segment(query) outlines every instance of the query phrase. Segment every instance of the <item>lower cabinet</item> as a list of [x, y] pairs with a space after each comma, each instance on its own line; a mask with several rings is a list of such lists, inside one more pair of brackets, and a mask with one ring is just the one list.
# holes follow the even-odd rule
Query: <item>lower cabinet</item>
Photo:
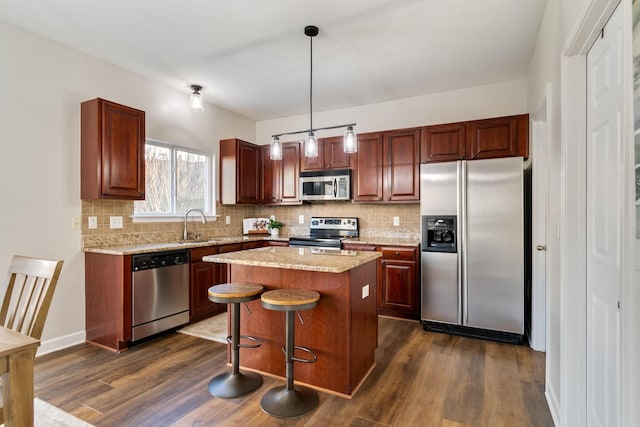
[[220, 264], [202, 261], [203, 256], [219, 253], [216, 246], [191, 249], [190, 260], [190, 321], [196, 321], [208, 317], [226, 310], [226, 305], [212, 302], [208, 299], [208, 288], [216, 284], [224, 283], [222, 271], [224, 266]]
[[418, 262], [418, 248], [411, 246], [377, 246], [365, 244], [345, 243], [342, 249], [365, 251], [380, 251], [382, 255], [378, 262], [378, 299], [377, 304], [378, 314], [395, 317], [420, 320], [420, 294]]

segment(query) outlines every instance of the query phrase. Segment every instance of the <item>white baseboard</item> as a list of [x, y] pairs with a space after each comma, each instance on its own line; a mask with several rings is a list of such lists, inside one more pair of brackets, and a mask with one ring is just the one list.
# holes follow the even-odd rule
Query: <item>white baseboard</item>
[[548, 406], [555, 426], [560, 426], [559, 409], [557, 397], [552, 388], [547, 385], [545, 388], [545, 395]]
[[74, 333], [48, 340], [42, 341], [37, 351], [36, 356], [40, 356], [56, 351], [61, 350], [68, 347], [79, 344], [84, 343], [86, 339], [86, 331], [80, 331], [75, 333]]

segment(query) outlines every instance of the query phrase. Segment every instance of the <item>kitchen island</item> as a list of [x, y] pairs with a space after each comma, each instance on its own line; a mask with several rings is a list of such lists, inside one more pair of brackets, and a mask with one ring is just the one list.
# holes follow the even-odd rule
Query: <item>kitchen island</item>
[[[353, 251], [339, 251], [309, 248], [268, 247], [202, 257], [204, 261], [228, 264], [228, 282], [250, 282], [263, 285], [266, 290], [294, 288], [313, 290], [320, 293], [320, 300], [317, 307], [299, 312], [305, 324], [295, 326], [295, 345], [309, 347], [318, 354], [317, 363], [295, 363], [295, 381], [321, 390], [346, 397], [352, 396], [374, 366], [377, 343], [377, 310], [376, 305], [377, 259], [382, 254], [375, 252]], [[285, 362], [282, 350], [285, 342], [285, 317], [283, 313], [264, 309], [258, 299], [247, 304], [252, 314], [243, 310], [240, 328], [241, 334], [254, 336], [262, 339], [262, 346], [254, 349], [241, 350], [240, 361], [242, 367], [273, 376], [285, 377]]]

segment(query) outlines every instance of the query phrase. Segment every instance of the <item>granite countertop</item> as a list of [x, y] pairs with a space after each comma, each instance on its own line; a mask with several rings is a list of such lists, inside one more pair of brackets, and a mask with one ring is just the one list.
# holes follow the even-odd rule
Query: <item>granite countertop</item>
[[340, 273], [347, 271], [366, 263], [372, 261], [381, 256], [380, 252], [355, 251], [343, 250], [329, 250], [313, 248], [267, 247], [261, 248], [206, 256], [202, 258], [203, 261], [285, 269], [313, 271], [319, 272]]
[[[241, 235], [243, 236], [223, 237], [215, 238], [203, 241], [181, 241], [177, 240], [172, 242], [148, 243], [109, 246], [103, 247], [86, 247], [81, 250], [88, 252], [115, 255], [129, 255], [173, 250], [190, 249], [194, 248], [255, 241], [275, 241], [288, 242], [289, 236], [278, 236], [280, 237]], [[417, 247], [420, 243], [420, 239], [410, 238], [384, 237], [375, 236], [377, 237], [362, 237], [345, 240], [345, 243], [362, 244], [381, 246], [410, 246]]]
[[264, 236], [239, 236], [235, 237], [222, 237], [201, 241], [181, 241], [177, 240], [173, 242], [147, 243], [100, 247], [86, 247], [82, 249], [85, 252], [97, 253], [115, 255], [127, 255], [156, 252], [187, 249], [236, 243], [256, 241], [282, 241], [287, 242], [289, 238]]

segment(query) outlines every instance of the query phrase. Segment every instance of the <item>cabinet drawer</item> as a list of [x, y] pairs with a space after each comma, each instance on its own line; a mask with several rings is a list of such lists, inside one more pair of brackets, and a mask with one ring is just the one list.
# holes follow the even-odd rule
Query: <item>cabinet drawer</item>
[[377, 247], [374, 245], [365, 244], [351, 243], [343, 243], [342, 245], [342, 249], [346, 250], [363, 251], [375, 251]]
[[192, 263], [201, 261], [204, 256], [215, 254], [218, 252], [216, 246], [209, 246], [205, 247], [195, 248], [190, 250], [190, 262]]
[[218, 246], [218, 253], [224, 253], [238, 251], [243, 250], [243, 243], [230, 243], [232, 244], [227, 244]]
[[379, 249], [382, 254], [382, 260], [398, 260], [415, 261], [417, 249], [416, 248], [400, 247], [383, 247]]

